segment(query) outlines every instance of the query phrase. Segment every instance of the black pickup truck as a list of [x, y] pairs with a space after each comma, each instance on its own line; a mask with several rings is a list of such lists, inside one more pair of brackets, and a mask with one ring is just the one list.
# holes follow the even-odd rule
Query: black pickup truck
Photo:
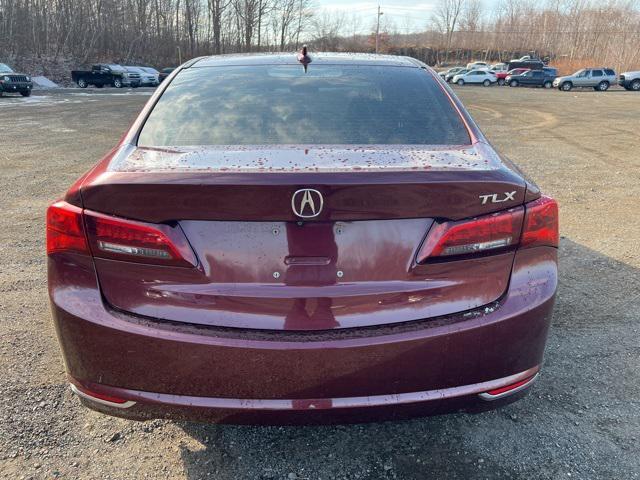
[[118, 88], [126, 86], [136, 87], [140, 86], [141, 80], [140, 74], [129, 72], [122, 66], [115, 64], [96, 64], [88, 71], [76, 70], [71, 72], [72, 80], [81, 88], [85, 88], [91, 84], [99, 88], [109, 85]]
[[0, 97], [5, 93], [20, 93], [22, 96], [27, 97], [31, 95], [33, 84], [29, 75], [14, 72], [10, 67], [3, 63], [0, 63]]

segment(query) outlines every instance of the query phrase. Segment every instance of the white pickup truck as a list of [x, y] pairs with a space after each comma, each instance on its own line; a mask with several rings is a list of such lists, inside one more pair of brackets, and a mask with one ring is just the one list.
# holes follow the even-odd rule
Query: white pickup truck
[[624, 87], [625, 89], [635, 91], [640, 91], [640, 71], [633, 71], [629, 72], [620, 73], [618, 81], [619, 85]]

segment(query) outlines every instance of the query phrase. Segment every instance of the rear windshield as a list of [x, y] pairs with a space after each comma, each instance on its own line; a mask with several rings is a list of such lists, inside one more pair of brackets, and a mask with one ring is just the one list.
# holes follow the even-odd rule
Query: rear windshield
[[180, 72], [168, 87], [151, 112], [140, 134], [138, 144], [144, 146], [257, 145], [309, 144], [392, 144], [465, 145], [470, 143], [469, 135], [459, 115], [434, 79], [424, 69], [407, 67], [316, 65], [311, 63], [306, 74], [301, 66], [281, 66], [193, 67]]

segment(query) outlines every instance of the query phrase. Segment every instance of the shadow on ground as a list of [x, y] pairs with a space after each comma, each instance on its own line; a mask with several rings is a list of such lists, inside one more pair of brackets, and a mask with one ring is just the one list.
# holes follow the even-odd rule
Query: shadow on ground
[[560, 288], [542, 376], [528, 397], [501, 410], [475, 415], [461, 414], [375, 424], [311, 427], [260, 427], [181, 424], [184, 431], [194, 439], [200, 448], [181, 446], [181, 455], [188, 478], [249, 479], [366, 479], [389, 478], [414, 479], [523, 478], [638, 478], [640, 451], [637, 440], [640, 434], [638, 326], [640, 322], [640, 275], [638, 270], [568, 240], [563, 240], [561, 251]]

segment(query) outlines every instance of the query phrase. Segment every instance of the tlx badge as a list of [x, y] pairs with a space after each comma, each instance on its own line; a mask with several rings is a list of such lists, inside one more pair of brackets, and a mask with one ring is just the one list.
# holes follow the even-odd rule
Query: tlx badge
[[500, 203], [515, 200], [514, 195], [515, 197], [516, 191], [510, 192], [504, 192], [504, 198], [499, 198], [500, 194], [496, 193], [493, 194], [479, 195], [479, 197], [481, 200], [481, 204], [484, 205], [488, 203]]

